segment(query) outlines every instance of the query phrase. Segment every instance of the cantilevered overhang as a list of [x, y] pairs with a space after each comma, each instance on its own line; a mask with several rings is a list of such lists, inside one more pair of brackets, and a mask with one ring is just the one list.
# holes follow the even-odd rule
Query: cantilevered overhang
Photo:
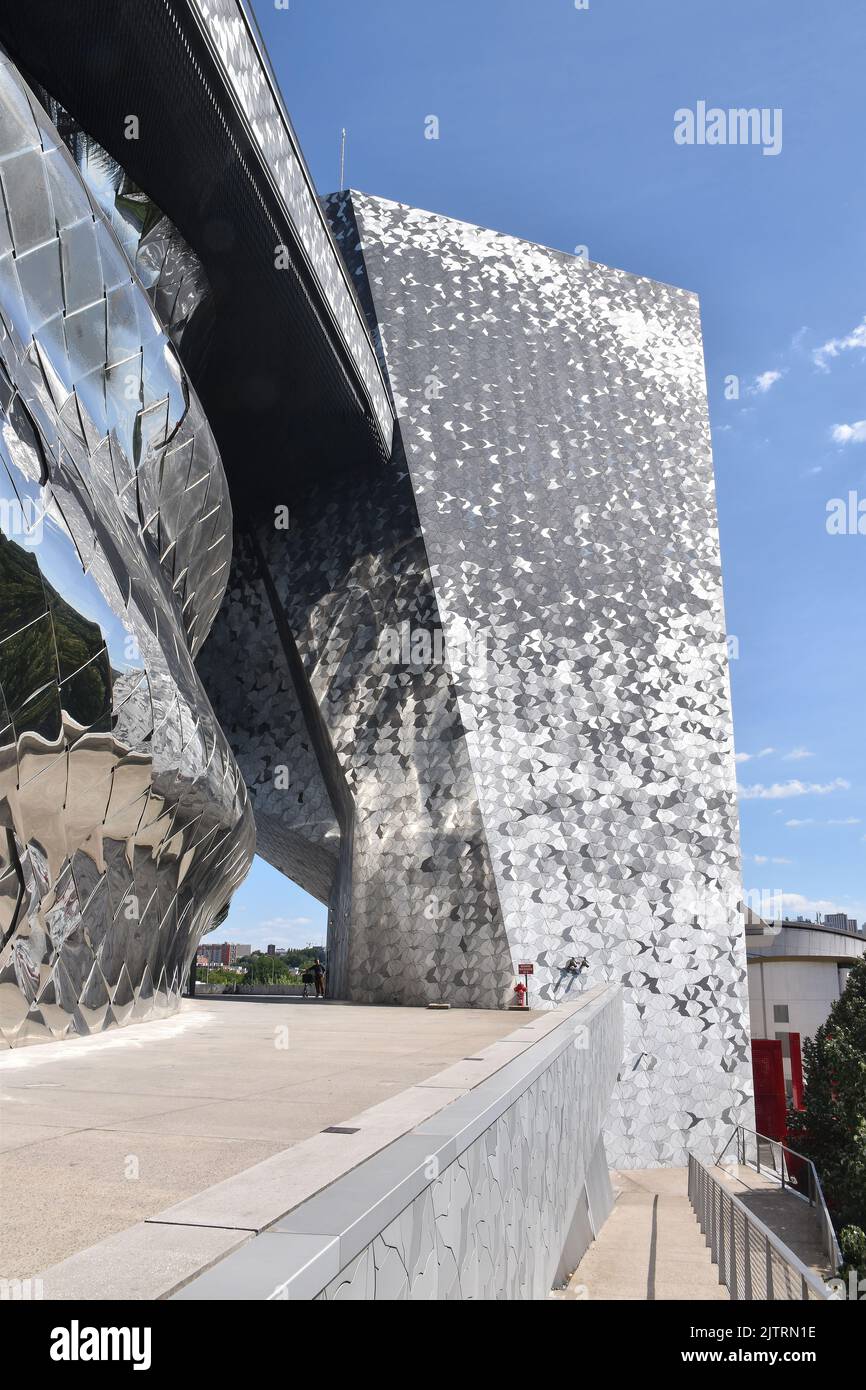
[[25, 73], [56, 97], [166, 214], [200, 256], [214, 294], [214, 329], [208, 352], [186, 363], [217, 437], [237, 508], [245, 496], [288, 501], [310, 473], [390, 453], [394, 416], [362, 311], [330, 231], [250, 15], [241, 0], [28, 0], [0, 11], [0, 40]]

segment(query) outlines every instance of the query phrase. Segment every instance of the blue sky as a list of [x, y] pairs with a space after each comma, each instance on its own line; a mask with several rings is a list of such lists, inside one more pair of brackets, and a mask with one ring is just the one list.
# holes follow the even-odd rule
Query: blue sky
[[[866, 919], [866, 752], [862, 714], [866, 684], [866, 535], [828, 535], [827, 501], [866, 493], [866, 181], [862, 178], [866, 109], [866, 7], [861, 0], [727, 0], [723, 6], [687, 0], [590, 0], [588, 11], [564, 0], [319, 0], [291, 0], [288, 11], [258, 0], [255, 9], [290, 113], [321, 194], [338, 184], [340, 128], [348, 128], [346, 184], [568, 251], [585, 244], [594, 260], [695, 290], [701, 295], [729, 632], [740, 650], [732, 669], [745, 882], [751, 891], [780, 892], [787, 912], [839, 907]], [[754, 146], [677, 145], [673, 114], [702, 100], [715, 107], [782, 108], [782, 149], [773, 157]], [[236, 901], [267, 918], [323, 915], [305, 896], [258, 868]], [[439, 117], [440, 139], [423, 138], [428, 115]], [[739, 377], [740, 399], [725, 399], [726, 377]]]

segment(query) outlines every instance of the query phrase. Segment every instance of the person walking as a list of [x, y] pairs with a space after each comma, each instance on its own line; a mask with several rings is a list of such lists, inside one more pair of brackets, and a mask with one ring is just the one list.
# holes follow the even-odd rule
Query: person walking
[[325, 995], [325, 971], [321, 961], [317, 958], [314, 962], [312, 967], [315, 987], [316, 997], [324, 999]]

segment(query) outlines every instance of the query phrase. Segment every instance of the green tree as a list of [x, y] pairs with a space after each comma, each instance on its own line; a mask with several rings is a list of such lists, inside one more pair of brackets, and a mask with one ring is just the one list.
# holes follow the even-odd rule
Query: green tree
[[250, 956], [241, 958], [238, 962], [246, 971], [245, 983], [252, 984], [288, 983], [293, 982], [295, 973], [292, 966], [280, 956], [271, 956], [264, 953], [255, 952]]
[[804, 1045], [804, 1109], [788, 1111], [788, 1128], [794, 1145], [815, 1163], [835, 1225], [846, 1264], [862, 1269], [862, 1258], [866, 1249], [866, 956], [852, 967], [845, 991], [832, 1008], [826, 1021]]
[[242, 980], [242, 976], [228, 970], [217, 967], [201, 967], [197, 967], [197, 980], [203, 983], [229, 985], [237, 984]]

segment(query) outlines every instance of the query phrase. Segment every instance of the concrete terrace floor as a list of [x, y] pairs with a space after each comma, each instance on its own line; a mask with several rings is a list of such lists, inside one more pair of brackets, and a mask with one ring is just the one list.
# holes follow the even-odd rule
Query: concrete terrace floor
[[0, 1278], [24, 1278], [390, 1097], [497, 1040], [538, 1015], [478, 1010], [434, 1011], [295, 999], [259, 1001], [212, 998], [186, 1001], [174, 1017], [85, 1038], [0, 1052]]

